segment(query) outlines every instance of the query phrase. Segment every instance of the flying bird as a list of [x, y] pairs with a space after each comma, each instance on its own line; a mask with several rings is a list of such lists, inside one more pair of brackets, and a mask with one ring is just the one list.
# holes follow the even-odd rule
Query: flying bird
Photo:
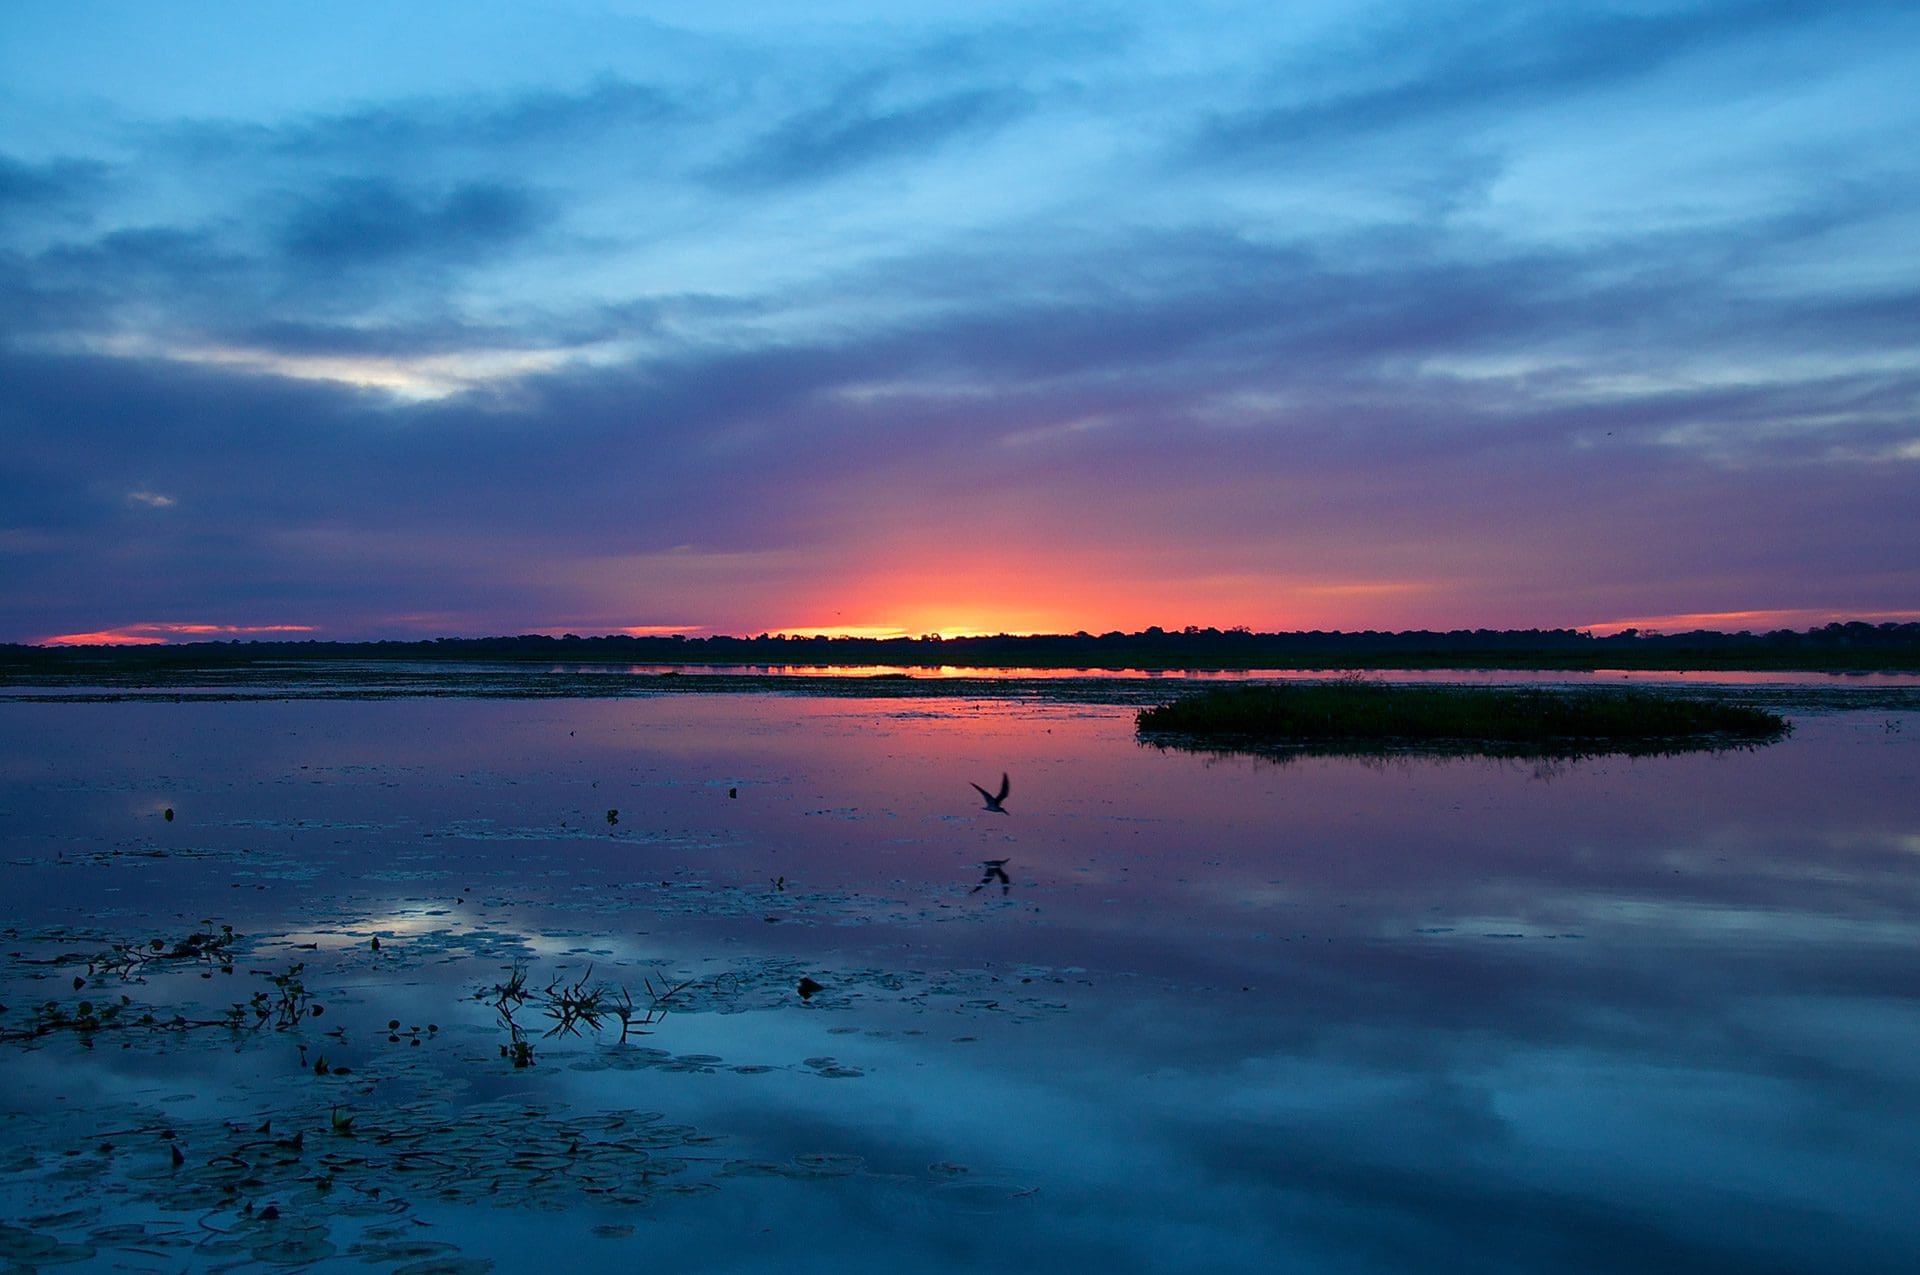
[[984, 810], [1005, 814], [1003, 803], [1010, 792], [1010, 782], [1007, 774], [1003, 773], [1002, 779], [997, 794], [990, 793], [978, 784], [970, 783], [981, 796], [985, 803]]

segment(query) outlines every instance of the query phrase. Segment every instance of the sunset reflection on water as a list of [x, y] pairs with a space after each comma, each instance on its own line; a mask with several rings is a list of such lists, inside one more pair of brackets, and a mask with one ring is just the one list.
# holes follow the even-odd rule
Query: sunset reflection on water
[[[820, 1270], [1105, 1264], [1116, 1269], [1405, 1269], [1470, 1258], [1476, 1269], [1895, 1269], [1920, 1239], [1909, 1196], [1920, 1138], [1920, 886], [1914, 714], [1838, 712], [1800, 718], [1790, 739], [1756, 751], [1574, 761], [1211, 757], [1141, 746], [1126, 708], [983, 698], [861, 698], [736, 694], [608, 700], [0, 704], [0, 799], [17, 945], [49, 932], [144, 936], [215, 916], [251, 939], [240, 972], [305, 960], [344, 1036], [310, 1041], [373, 1078], [350, 1099], [372, 1122], [383, 1103], [420, 1088], [455, 1106], [506, 1093], [567, 1111], [658, 1110], [719, 1140], [703, 1189], [624, 1215], [583, 1200], [560, 1215], [411, 1201], [415, 1216], [499, 1262], [533, 1257], [548, 1234], [634, 1224], [605, 1254], [701, 1270], [767, 1263], [800, 1245]], [[10, 1112], [54, 1139], [91, 1132], [43, 1114], [95, 1093], [164, 1107], [171, 1093], [248, 1118], [314, 1097], [287, 1040], [246, 1039], [237, 1048], [93, 1052], [58, 1037], [9, 1055]], [[517, 962], [538, 982], [567, 976], [689, 987], [639, 1044], [534, 1032], [535, 1067], [513, 1070], [487, 993]], [[383, 1066], [387, 1016], [440, 1029]], [[974, 791], [1010, 774], [1006, 816], [984, 811]], [[6, 1003], [55, 993], [12, 965]], [[3, 1198], [24, 1210], [32, 1183], [16, 1174]], [[833, 1165], [809, 1177], [739, 1165]], [[981, 890], [983, 863], [1001, 861], [1008, 883]]]

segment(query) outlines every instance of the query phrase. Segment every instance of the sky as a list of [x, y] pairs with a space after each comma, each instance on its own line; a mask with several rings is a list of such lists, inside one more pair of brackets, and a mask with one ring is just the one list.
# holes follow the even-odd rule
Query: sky
[[1801, 627], [1834, 619], [1920, 620], [1920, 7], [1907, 3], [1013, 3], [678, 3], [140, 4], [11, 0], [0, 23], [0, 639], [397, 638], [549, 632], [956, 634], [1146, 628]]

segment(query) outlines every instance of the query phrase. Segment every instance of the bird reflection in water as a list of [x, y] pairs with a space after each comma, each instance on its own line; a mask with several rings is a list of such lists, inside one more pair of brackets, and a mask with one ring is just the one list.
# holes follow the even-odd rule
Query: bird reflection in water
[[1003, 896], [1010, 893], [1010, 878], [1005, 870], [1005, 866], [1010, 860], [1006, 858], [983, 861], [983, 877], [970, 893], [977, 893], [996, 880], [1000, 883]]

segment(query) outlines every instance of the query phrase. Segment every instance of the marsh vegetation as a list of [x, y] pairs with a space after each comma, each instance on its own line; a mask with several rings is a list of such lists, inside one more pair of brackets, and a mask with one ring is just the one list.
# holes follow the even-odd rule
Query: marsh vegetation
[[1791, 728], [1781, 716], [1741, 704], [1649, 692], [1458, 686], [1400, 686], [1346, 677], [1332, 682], [1218, 687], [1140, 711], [1136, 720], [1140, 734], [1156, 742], [1204, 741], [1209, 746], [1240, 743], [1258, 746], [1359, 749], [1423, 746], [1475, 752], [1547, 754], [1648, 751], [1764, 743], [1783, 737]]

